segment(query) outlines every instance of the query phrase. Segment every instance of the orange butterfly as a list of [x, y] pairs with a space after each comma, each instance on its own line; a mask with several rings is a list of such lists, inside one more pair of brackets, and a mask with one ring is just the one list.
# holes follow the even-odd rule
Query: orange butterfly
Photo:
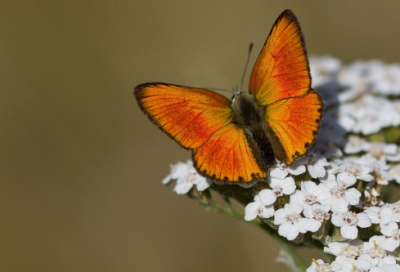
[[248, 183], [267, 179], [269, 169], [275, 165], [275, 158], [285, 162], [289, 165], [297, 158], [305, 154], [314, 141], [319, 131], [323, 108], [323, 101], [319, 94], [311, 88], [311, 77], [302, 33], [296, 17], [290, 10], [285, 10], [277, 19], [268, 37], [252, 71], [248, 93], [239, 92], [233, 96], [232, 101], [221, 95], [208, 90], [161, 83], [145, 83], [137, 86], [133, 92], [141, 109], [158, 127], [186, 149], [192, 150], [194, 166], [200, 174], [213, 180], [231, 183]]

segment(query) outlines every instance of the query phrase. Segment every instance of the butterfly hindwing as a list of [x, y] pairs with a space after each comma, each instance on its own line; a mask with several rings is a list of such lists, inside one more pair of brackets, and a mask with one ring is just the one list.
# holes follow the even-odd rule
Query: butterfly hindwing
[[311, 89], [308, 93], [303, 96], [280, 100], [266, 107], [266, 125], [270, 128], [283, 150], [284, 155], [281, 159], [290, 164], [298, 157], [304, 155], [313, 142], [318, 134], [322, 117], [323, 103], [322, 99], [318, 93]]
[[193, 157], [194, 165], [200, 174], [218, 181], [231, 182], [250, 182], [255, 179], [266, 177], [266, 173], [258, 166], [252, 152], [244, 129], [237, 126], [233, 123], [233, 113], [230, 102], [226, 97], [211, 91], [207, 90], [160, 83], [145, 83], [136, 87], [134, 93], [140, 107], [145, 114], [163, 131], [185, 148], [193, 150]]
[[286, 10], [277, 19], [266, 41], [253, 69], [250, 80], [249, 90], [257, 99], [261, 105], [267, 105], [285, 98], [300, 96], [306, 94], [309, 90], [311, 84], [311, 80], [303, 35], [296, 17], [290, 10]]
[[266, 172], [262, 171], [256, 162], [253, 155], [247, 139], [245, 133], [244, 129], [239, 128], [233, 124], [229, 124], [215, 133], [200, 147], [194, 150], [193, 155], [193, 159], [196, 168], [199, 172], [219, 181], [227, 181], [250, 182], [255, 179], [264, 178], [267, 176]]

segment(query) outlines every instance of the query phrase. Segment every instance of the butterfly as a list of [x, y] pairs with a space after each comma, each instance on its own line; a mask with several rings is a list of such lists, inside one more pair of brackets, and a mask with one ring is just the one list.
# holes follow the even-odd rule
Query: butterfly
[[154, 82], [141, 84], [135, 87], [134, 94], [140, 108], [158, 128], [167, 134], [185, 149], [192, 150], [193, 164], [199, 174], [214, 181], [235, 184], [252, 184], [258, 181], [266, 181], [269, 171], [276, 163], [276, 159], [291, 165], [295, 159], [304, 155], [316, 139], [323, 113], [323, 101], [320, 95], [311, 88], [311, 78], [304, 40], [299, 23], [292, 11], [286, 9], [276, 20], [252, 70], [249, 86], [249, 92], [236, 92], [231, 100], [211, 90]]

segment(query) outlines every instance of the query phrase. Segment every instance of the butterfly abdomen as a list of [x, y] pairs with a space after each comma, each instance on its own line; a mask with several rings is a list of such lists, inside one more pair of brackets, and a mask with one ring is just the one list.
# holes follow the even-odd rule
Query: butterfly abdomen
[[246, 93], [241, 93], [236, 95], [232, 103], [232, 107], [234, 114], [233, 122], [238, 126], [245, 130], [246, 139], [252, 151], [252, 153], [257, 163], [262, 170], [266, 172], [275, 165], [275, 157], [271, 143], [267, 135], [264, 120], [265, 113], [264, 108], [259, 106], [254, 96]]

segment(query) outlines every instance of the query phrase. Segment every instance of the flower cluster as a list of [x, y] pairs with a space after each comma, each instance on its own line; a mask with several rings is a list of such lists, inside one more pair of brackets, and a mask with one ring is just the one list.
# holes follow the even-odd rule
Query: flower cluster
[[[310, 59], [310, 65], [314, 88], [323, 96], [325, 103], [325, 110], [319, 134], [314, 144], [303, 157], [297, 159], [291, 166], [276, 160], [276, 166], [269, 171], [268, 183], [258, 183], [245, 191], [237, 186], [222, 190], [215, 186], [211, 188], [225, 197], [233, 197], [244, 205], [244, 219], [249, 222], [258, 218], [288, 240], [300, 242], [307, 238], [325, 244], [325, 253], [334, 255], [336, 259], [330, 263], [325, 263], [321, 260], [314, 260], [307, 271], [400, 271], [400, 266], [396, 264], [396, 252], [400, 252], [400, 201], [389, 204], [390, 187], [400, 184], [400, 139], [400, 64], [386, 65], [378, 61], [358, 62], [346, 66], [336, 59], [329, 57], [315, 57]], [[175, 191], [179, 194], [186, 194], [194, 187], [200, 192], [210, 189], [212, 182], [198, 175], [190, 162], [174, 165], [170, 174], [162, 183], [167, 184], [172, 180], [176, 180]]]
[[307, 272], [321, 271], [350, 272], [361, 272], [365, 271], [378, 272], [396, 272], [400, 271], [400, 265], [396, 264], [396, 256], [387, 249], [388, 239], [383, 236], [373, 236], [366, 242], [359, 240], [354, 240], [350, 242], [337, 242], [329, 243], [327, 247], [324, 248], [324, 252], [334, 255], [337, 258], [331, 263], [324, 263], [323, 260], [314, 260], [310, 267], [307, 270]]
[[171, 181], [176, 180], [176, 184], [174, 190], [178, 194], [187, 194], [193, 187], [195, 184], [199, 191], [203, 191], [207, 189], [210, 185], [210, 181], [208, 181], [203, 177], [199, 175], [195, 169], [191, 160], [189, 160], [185, 163], [181, 162], [171, 166], [171, 173], [161, 181], [165, 185], [169, 185]]

